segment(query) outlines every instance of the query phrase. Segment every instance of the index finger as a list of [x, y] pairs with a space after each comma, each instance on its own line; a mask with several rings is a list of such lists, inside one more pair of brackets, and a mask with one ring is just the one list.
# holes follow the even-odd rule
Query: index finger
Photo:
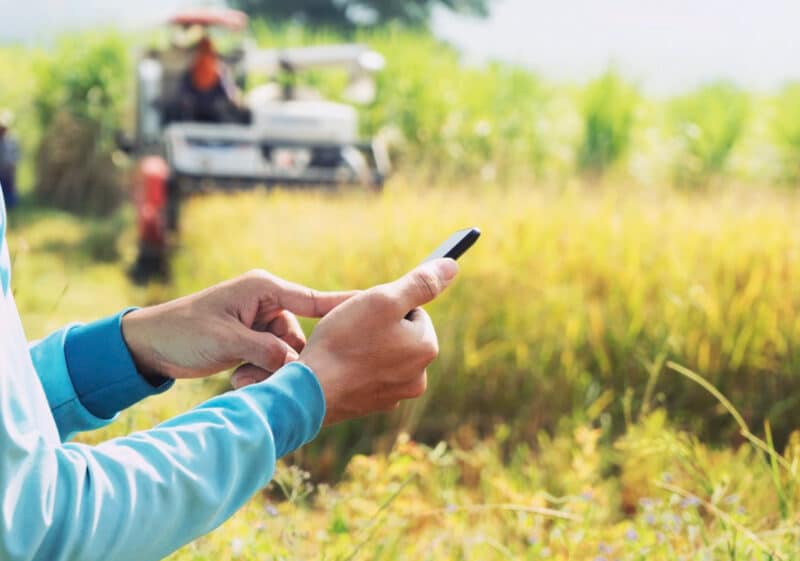
[[346, 301], [360, 292], [356, 290], [350, 291], [321, 291], [280, 279], [277, 283], [278, 287], [276, 298], [278, 305], [282, 308], [300, 316], [314, 318], [323, 317], [337, 306]]

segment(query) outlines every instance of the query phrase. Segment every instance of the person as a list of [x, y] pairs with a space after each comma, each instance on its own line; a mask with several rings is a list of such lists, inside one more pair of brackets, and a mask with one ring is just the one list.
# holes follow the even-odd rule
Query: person
[[168, 120], [218, 123], [225, 122], [241, 122], [247, 120], [247, 112], [241, 107], [238, 90], [226, 72], [223, 64], [216, 52], [210, 39], [206, 36], [200, 39], [195, 48], [195, 52], [191, 67], [183, 74], [180, 84], [176, 110], [178, 114]]
[[0, 111], [0, 185], [2, 185], [2, 191], [6, 204], [9, 209], [15, 206], [17, 201], [16, 184], [16, 170], [20, 155], [18, 145], [15, 139], [11, 134], [9, 130], [13, 121], [13, 115], [9, 110]]
[[[93, 323], [70, 325], [28, 346], [10, 288], [9, 252], [5, 239], [5, 212], [0, 198], [0, 500], [0, 560], [154, 561], [218, 526], [270, 480], [277, 459], [313, 439], [322, 425], [396, 407], [399, 401], [421, 395], [426, 389], [426, 368], [439, 351], [431, 318], [419, 307], [437, 297], [452, 281], [459, 269], [453, 260], [441, 259], [420, 266], [398, 280], [361, 291], [323, 293], [256, 270], [186, 297], [152, 307], [130, 309]], [[232, 376], [233, 389], [153, 428], [92, 446], [68, 441], [75, 432], [95, 429], [112, 422], [119, 411], [150, 395], [165, 391], [178, 379], [203, 376], [239, 365]], [[322, 317], [307, 342], [296, 316]]]

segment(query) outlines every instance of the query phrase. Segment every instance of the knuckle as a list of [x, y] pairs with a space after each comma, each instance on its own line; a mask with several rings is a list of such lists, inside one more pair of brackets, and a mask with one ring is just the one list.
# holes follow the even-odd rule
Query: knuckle
[[263, 286], [263, 282], [273, 282], [274, 278], [270, 273], [263, 269], [252, 269], [239, 277], [246, 287], [254, 287]]
[[428, 270], [421, 269], [414, 278], [414, 282], [420, 295], [428, 299], [433, 299], [438, 293], [438, 278]]
[[263, 279], [269, 277], [269, 273], [263, 269], [255, 268], [248, 271], [242, 275], [243, 278], [248, 279]]
[[262, 355], [264, 364], [272, 371], [276, 370], [283, 365], [287, 357], [287, 353], [285, 349], [275, 341], [271, 341], [262, 346]]
[[308, 302], [311, 302], [311, 306], [313, 313], [314, 317], [321, 315], [319, 294], [318, 291], [308, 287], [303, 287], [304, 297]]

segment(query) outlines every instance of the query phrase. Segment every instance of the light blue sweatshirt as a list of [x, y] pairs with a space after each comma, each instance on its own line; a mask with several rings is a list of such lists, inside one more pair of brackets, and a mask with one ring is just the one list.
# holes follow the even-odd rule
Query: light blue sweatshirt
[[9, 252], [5, 240], [5, 209], [0, 196], [0, 491], [0, 559], [5, 561], [38, 560], [82, 560], [146, 561], [160, 559], [188, 542], [218, 526], [270, 480], [277, 459], [315, 437], [325, 413], [324, 397], [314, 373], [300, 364], [287, 365], [264, 382], [216, 397], [154, 428], [92, 446], [64, 441], [75, 432], [95, 429], [112, 421], [116, 409], [169, 387], [169, 382], [153, 388], [136, 372], [119, 330], [119, 315], [88, 326], [69, 326], [32, 345], [29, 350], [10, 288]]

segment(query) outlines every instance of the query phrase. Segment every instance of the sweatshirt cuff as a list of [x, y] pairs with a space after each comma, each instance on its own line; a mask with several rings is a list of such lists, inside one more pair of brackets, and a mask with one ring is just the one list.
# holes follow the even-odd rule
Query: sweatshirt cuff
[[107, 419], [148, 396], [164, 392], [174, 384], [174, 380], [169, 378], [159, 378], [157, 385], [153, 385], [138, 372], [122, 335], [121, 322], [123, 316], [137, 308], [128, 308], [117, 314], [88, 324], [75, 326], [67, 332], [64, 349], [68, 371], [77, 396], [85, 408], [97, 417]]
[[259, 386], [267, 386], [283, 395], [282, 406], [267, 413], [275, 444], [276, 457], [279, 458], [293, 451], [314, 439], [320, 430], [325, 416], [326, 408], [323, 391], [314, 372], [303, 363], [293, 362], [284, 366], [263, 382], [246, 387], [239, 391], [260, 391]]

